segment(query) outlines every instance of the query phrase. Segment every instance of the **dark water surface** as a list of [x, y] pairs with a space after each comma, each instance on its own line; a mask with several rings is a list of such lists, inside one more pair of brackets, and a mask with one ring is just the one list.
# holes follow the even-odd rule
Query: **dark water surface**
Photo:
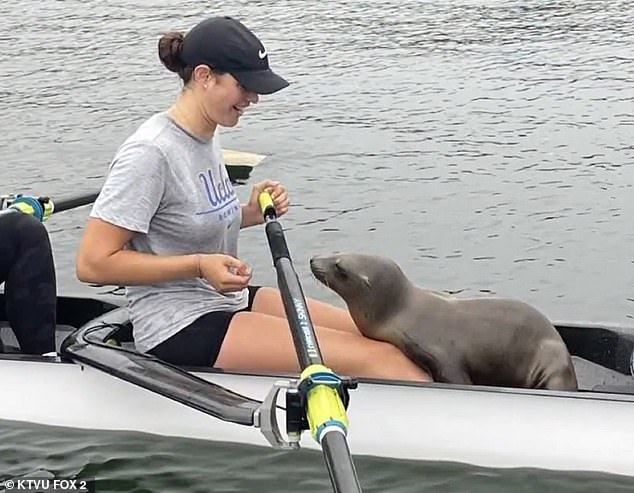
[[[338, 303], [336, 297], [309, 278], [308, 257], [320, 251], [357, 250], [393, 256], [417, 285], [472, 296], [495, 294], [516, 297], [535, 305], [551, 318], [634, 325], [634, 189], [634, 3], [623, 1], [582, 0], [575, 2], [464, 0], [449, 2], [395, 0], [347, 2], [261, 1], [202, 2], [141, 0], [8, 2], [0, 3], [0, 100], [2, 147], [0, 193], [19, 192], [65, 196], [100, 188], [107, 164], [118, 145], [142, 120], [170, 105], [180, 87], [177, 78], [162, 68], [155, 53], [158, 35], [167, 29], [187, 29], [207, 14], [218, 13], [237, 15], [264, 39], [273, 67], [293, 82], [291, 87], [251, 108], [237, 128], [222, 130], [224, 147], [270, 155], [253, 173], [250, 183], [272, 176], [283, 181], [292, 195], [293, 208], [284, 221], [294, 261], [308, 294]], [[320, 455], [289, 455], [239, 447], [118, 434], [79, 433], [9, 425], [0, 427], [0, 478], [41, 468], [63, 476], [81, 472], [106, 478], [115, 491], [300, 491], [328, 491]], [[531, 471], [491, 471], [451, 465], [359, 460], [360, 473], [367, 491], [624, 491], [628, 483], [615, 478]], [[55, 251], [61, 293], [82, 290], [73, 275], [74, 257], [87, 209], [57, 215], [48, 222]], [[255, 283], [276, 283], [263, 231], [257, 227], [243, 235], [240, 254], [255, 268]], [[238, 187], [240, 198], [247, 198], [249, 185]]]
[[[318, 451], [282, 452], [248, 446], [207, 442], [188, 439], [159, 438], [143, 434], [82, 431], [32, 425], [18, 427], [0, 420], [0, 480], [24, 475], [54, 478], [68, 478], [77, 476], [96, 479], [97, 492], [241, 492], [299, 492], [314, 493], [331, 491], [322, 456]], [[398, 493], [433, 492], [449, 492], [500, 493], [509, 491], [530, 493], [564, 491], [598, 493], [634, 491], [633, 479], [616, 476], [582, 473], [554, 472], [531, 469], [494, 470], [441, 462], [388, 461], [375, 458], [359, 457], [354, 461], [364, 493], [389, 491]], [[21, 445], [15, 456], [13, 447], [16, 443]]]

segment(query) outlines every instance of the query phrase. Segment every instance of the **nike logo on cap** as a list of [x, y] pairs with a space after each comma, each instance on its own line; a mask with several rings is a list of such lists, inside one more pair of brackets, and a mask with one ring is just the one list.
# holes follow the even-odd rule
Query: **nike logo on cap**
[[267, 54], [266, 50], [259, 50], [258, 53], [258, 55], [260, 59], [264, 59], [267, 55]]

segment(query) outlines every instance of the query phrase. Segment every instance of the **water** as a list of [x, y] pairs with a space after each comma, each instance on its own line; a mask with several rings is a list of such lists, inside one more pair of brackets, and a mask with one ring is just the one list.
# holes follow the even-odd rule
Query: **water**
[[[97, 492], [111, 491], [137, 493], [153, 491], [188, 492], [294, 492], [318, 493], [331, 491], [320, 452], [304, 450], [297, 453], [267, 451], [259, 448], [229, 444], [215, 444], [194, 440], [158, 438], [145, 434], [91, 432], [28, 425], [18, 428], [0, 426], [0, 469], [9, 478], [29, 473], [33, 476], [48, 477], [68, 478], [80, 473], [86, 478], [97, 477]], [[362, 456], [354, 460], [364, 493], [390, 491], [400, 493], [437, 492], [501, 493], [511, 491], [528, 493], [566, 491], [595, 493], [633, 491], [631, 478], [585, 473], [555, 473], [532, 469], [493, 470], [448, 463], [420, 463], [405, 461], [387, 461]], [[19, 463], [13, 455], [15, 443], [24, 445], [18, 451]]]
[[[8, 2], [0, 4], [0, 101], [3, 161], [0, 171], [1, 191], [65, 196], [99, 188], [108, 162], [120, 142], [146, 117], [171, 105], [180, 85], [176, 77], [161, 67], [155, 45], [161, 31], [189, 28], [207, 14], [236, 13], [264, 39], [273, 67], [293, 82], [290, 88], [266, 98], [247, 113], [238, 127], [222, 131], [224, 147], [267, 154], [269, 158], [253, 172], [250, 183], [270, 177], [282, 180], [290, 190], [293, 208], [284, 221], [293, 258], [307, 294], [336, 303], [340, 300], [309, 277], [308, 260], [315, 253], [355, 249], [394, 257], [417, 285], [467, 296], [497, 294], [529, 301], [553, 319], [634, 325], [633, 187], [634, 179], [634, 35], [632, 2], [589, 0], [566, 2], [467, 0], [443, 2], [401, 0], [350, 2], [259, 1], [169, 2], [143, 0]], [[0, 472], [20, 475], [40, 467], [61, 475], [82, 471], [111, 478], [117, 491], [277, 491], [301, 488], [328, 491], [320, 456], [289, 456], [248, 449], [144, 437], [66, 432], [9, 425], [0, 427]], [[448, 465], [361, 461], [360, 474], [367, 490], [418, 491], [560, 491], [618, 491], [620, 480], [536, 471], [502, 472]], [[87, 212], [86, 208], [58, 215], [49, 221], [61, 293], [86, 289], [74, 279], [74, 256]], [[240, 255], [255, 268], [254, 282], [276, 283], [263, 231], [257, 228], [243, 234]], [[130, 448], [139, 440], [145, 444], [141, 460]], [[238, 187], [240, 198], [248, 197], [249, 185]]]

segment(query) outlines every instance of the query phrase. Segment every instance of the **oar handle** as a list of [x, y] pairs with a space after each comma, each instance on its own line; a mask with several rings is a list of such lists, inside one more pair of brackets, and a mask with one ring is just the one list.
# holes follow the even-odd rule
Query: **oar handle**
[[264, 217], [265, 221], [271, 219], [277, 218], [277, 213], [276, 213], [273, 200], [271, 196], [268, 192], [263, 192], [259, 194], [258, 199], [261, 211]]

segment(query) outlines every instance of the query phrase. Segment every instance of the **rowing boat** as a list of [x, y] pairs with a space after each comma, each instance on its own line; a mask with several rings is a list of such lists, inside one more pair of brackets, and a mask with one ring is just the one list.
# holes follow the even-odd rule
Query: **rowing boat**
[[[436, 383], [420, 384], [392, 381], [359, 379], [357, 388], [350, 391], [348, 443], [353, 454], [426, 461], [449, 461], [489, 467], [531, 467], [559, 470], [596, 471], [634, 476], [634, 460], [631, 445], [634, 441], [634, 380], [631, 369], [634, 346], [634, 329], [574, 323], [556, 324], [572, 354], [582, 390], [571, 392], [448, 385]], [[0, 357], [3, 403], [0, 409], [0, 419], [86, 429], [135, 431], [161, 435], [287, 448], [284, 426], [278, 436], [274, 427], [285, 422], [284, 389], [294, 376], [225, 371], [213, 368], [177, 368], [136, 352], [132, 340], [132, 329], [122, 295], [113, 294], [58, 297], [57, 346], [62, 357], [39, 357], [20, 354], [6, 322], [0, 322], [0, 334], [6, 350]], [[300, 442], [301, 447], [318, 448], [317, 443], [305, 435]], [[1, 321], [7, 316], [0, 310]]]

